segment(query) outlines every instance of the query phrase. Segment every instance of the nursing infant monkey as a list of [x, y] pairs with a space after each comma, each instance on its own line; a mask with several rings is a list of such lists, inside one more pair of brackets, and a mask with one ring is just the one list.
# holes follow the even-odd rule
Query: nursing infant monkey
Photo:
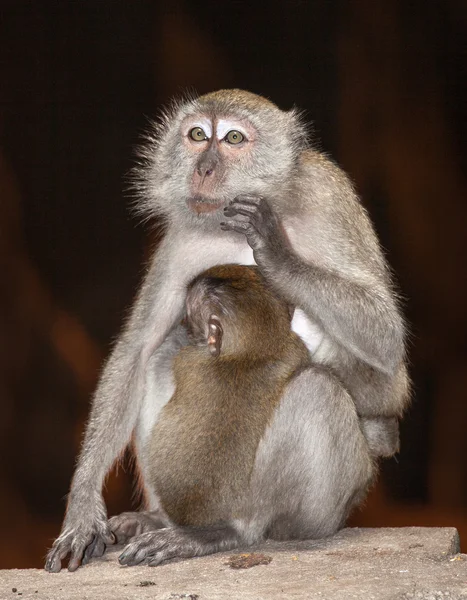
[[[198, 556], [254, 543], [266, 538], [281, 539], [317, 538], [330, 535], [343, 526], [350, 510], [363, 498], [376, 473], [378, 457], [394, 455], [398, 448], [398, 421], [409, 400], [405, 360], [405, 330], [388, 269], [370, 221], [344, 172], [309, 145], [304, 125], [295, 111], [283, 111], [264, 98], [239, 90], [224, 90], [176, 104], [157, 126], [143, 151], [136, 181], [140, 210], [164, 218], [167, 233], [152, 261], [128, 321], [102, 373], [70, 491], [63, 530], [47, 556], [46, 569], [55, 573], [69, 554], [68, 570], [74, 571], [117, 540], [129, 542], [119, 559], [122, 564], [157, 564], [170, 558]], [[119, 515], [108, 520], [102, 494], [105, 475], [132, 438], [147, 511]]]

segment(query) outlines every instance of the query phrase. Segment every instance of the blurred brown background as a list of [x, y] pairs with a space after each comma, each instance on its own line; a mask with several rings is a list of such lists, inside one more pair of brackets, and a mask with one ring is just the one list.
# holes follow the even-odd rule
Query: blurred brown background
[[[150, 242], [150, 231], [130, 216], [123, 177], [132, 164], [133, 149], [147, 122], [172, 96], [190, 87], [201, 93], [223, 87], [241, 87], [268, 96], [285, 109], [298, 104], [314, 122], [317, 142], [351, 174], [371, 214], [406, 300], [405, 309], [411, 325], [411, 370], [414, 381], [414, 403], [402, 427], [402, 453], [384, 464], [382, 478], [363, 509], [354, 514], [353, 525], [453, 525], [459, 528], [467, 552], [467, 309], [466, 245], [467, 139], [467, 4], [462, 0], [398, 0], [237, 2], [153, 0], [42, 1], [0, 0], [0, 567], [40, 567], [47, 547], [58, 533], [81, 434], [98, 371], [137, 288]], [[131, 506], [131, 470], [128, 459], [106, 487], [110, 514]]]

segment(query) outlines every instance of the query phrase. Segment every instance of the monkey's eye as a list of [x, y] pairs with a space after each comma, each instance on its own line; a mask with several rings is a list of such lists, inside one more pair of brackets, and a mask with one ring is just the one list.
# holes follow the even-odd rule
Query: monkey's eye
[[201, 127], [194, 127], [194, 128], [190, 130], [189, 134], [191, 138], [195, 141], [199, 142], [204, 141], [208, 139], [205, 132], [204, 131]]
[[224, 139], [228, 143], [233, 145], [241, 143], [244, 139], [244, 138], [243, 134], [236, 130], [232, 130], [227, 133], [227, 134]]

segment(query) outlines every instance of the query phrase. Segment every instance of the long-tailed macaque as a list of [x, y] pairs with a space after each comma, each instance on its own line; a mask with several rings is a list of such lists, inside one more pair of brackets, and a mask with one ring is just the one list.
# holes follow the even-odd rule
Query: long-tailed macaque
[[[375, 457], [392, 455], [398, 448], [398, 420], [408, 402], [408, 380], [405, 363], [405, 330], [388, 269], [371, 224], [346, 175], [326, 157], [309, 146], [304, 125], [295, 111], [283, 111], [266, 99], [244, 91], [224, 90], [176, 104], [155, 129], [143, 152], [137, 183], [142, 211], [165, 218], [166, 235], [152, 261], [128, 321], [106, 365], [96, 391], [80, 457], [72, 482], [63, 529], [48, 555], [45, 569], [56, 572], [67, 555], [71, 572], [104, 550], [125, 528], [121, 522], [108, 521], [102, 494], [103, 481], [108, 471], [133, 436], [147, 510], [129, 524], [136, 534], [121, 556], [122, 563], [158, 562], [166, 557], [202, 555], [271, 536], [281, 538], [326, 536], [341, 527], [349, 506], [365, 493]], [[256, 265], [275, 294], [295, 309], [291, 328], [304, 340], [311, 363], [288, 383], [258, 446], [249, 490], [255, 489], [250, 508], [218, 524], [176, 528], [165, 518], [158, 495], [151, 484], [151, 444], [164, 408], [174, 394], [173, 358], [188, 342], [179, 322], [183, 315], [188, 284], [198, 275], [212, 266], [229, 263]], [[199, 427], [197, 421], [185, 425], [186, 429]], [[155, 520], [161, 529], [153, 531]]]

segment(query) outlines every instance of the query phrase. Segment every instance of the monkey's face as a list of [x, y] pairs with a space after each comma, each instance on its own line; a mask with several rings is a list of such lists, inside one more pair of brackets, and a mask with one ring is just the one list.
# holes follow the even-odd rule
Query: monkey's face
[[233, 117], [219, 117], [214, 115], [210, 117], [202, 114], [186, 116], [182, 124], [181, 134], [182, 144], [191, 168], [188, 175], [187, 186], [188, 192], [186, 203], [189, 210], [198, 215], [205, 215], [218, 212], [232, 198], [231, 194], [238, 185], [236, 181], [236, 174], [243, 171], [253, 160], [252, 154], [256, 147], [258, 134], [255, 128], [248, 119], [237, 119]]
[[192, 223], [217, 224], [223, 219], [223, 208], [238, 195], [248, 193], [263, 195], [273, 202], [276, 197], [282, 198], [292, 178], [305, 137], [302, 125], [294, 112], [285, 112], [260, 96], [237, 90], [223, 90], [177, 106], [160, 127], [151, 143], [142, 153], [148, 164], [139, 172], [143, 177], [138, 186], [143, 193], [143, 209], [166, 215], [172, 222], [183, 219]]

